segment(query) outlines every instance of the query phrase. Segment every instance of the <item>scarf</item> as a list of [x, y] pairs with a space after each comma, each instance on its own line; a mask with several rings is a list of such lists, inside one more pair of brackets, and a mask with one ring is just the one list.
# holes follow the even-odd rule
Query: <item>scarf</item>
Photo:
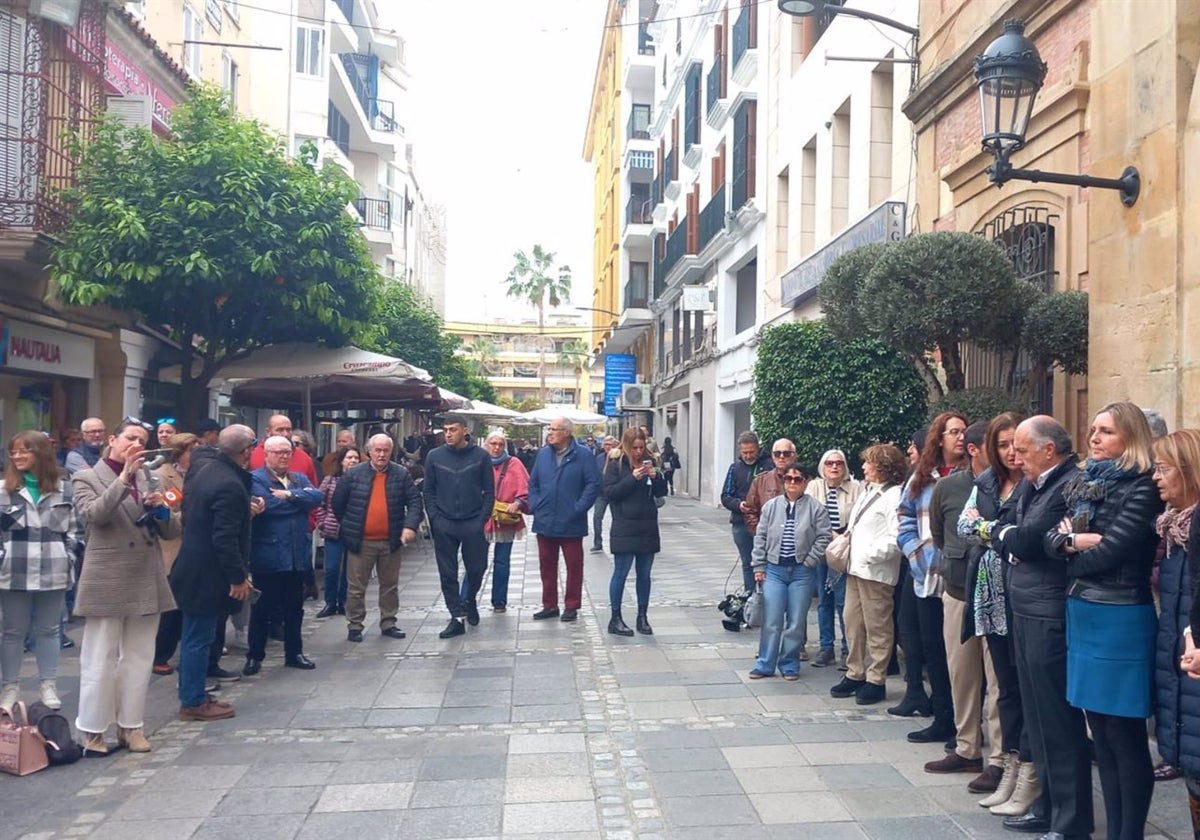
[[1191, 523], [1196, 504], [1185, 508], [1170, 507], [1163, 513], [1157, 517], [1155, 528], [1157, 532], [1166, 542], [1166, 548], [1169, 553], [1176, 546], [1186, 546]]
[[[1133, 478], [1140, 474], [1138, 471], [1118, 468], [1116, 461], [1111, 459], [1097, 460], [1088, 458], [1082, 472], [1070, 480], [1063, 490], [1072, 519], [1081, 518], [1090, 524], [1099, 504], [1105, 500], [1109, 491], [1120, 482]], [[1083, 529], [1076, 526], [1077, 531], [1086, 530], [1086, 525]]]
[[490, 457], [491, 463], [494, 467], [502, 465], [506, 461], [511, 457], [507, 452], [502, 452], [500, 456], [496, 457]]
[[25, 488], [30, 494], [36, 505], [40, 500], [41, 492], [37, 476], [30, 472], [23, 472], [22, 475]]

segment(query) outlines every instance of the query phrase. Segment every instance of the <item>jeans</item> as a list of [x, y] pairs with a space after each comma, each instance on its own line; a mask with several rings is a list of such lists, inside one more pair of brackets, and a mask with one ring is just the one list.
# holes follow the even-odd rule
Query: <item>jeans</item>
[[620, 611], [622, 603], [625, 585], [629, 571], [636, 565], [636, 600], [639, 613], [647, 611], [651, 585], [651, 571], [654, 559], [654, 552], [640, 552], [638, 553], [622, 553], [613, 555], [614, 569], [609, 586], [610, 605], [614, 612]]
[[740, 515], [731, 525], [733, 539], [741, 560], [743, 575], [743, 587], [749, 592], [753, 592], [755, 588], [755, 583], [751, 560], [754, 537]]
[[[510, 562], [514, 542], [493, 542], [493, 563], [491, 603], [493, 607], [506, 607], [508, 587], [510, 575]], [[464, 575], [460, 589], [460, 601], [466, 603], [469, 599], [469, 576]]]
[[844, 616], [844, 608], [846, 596], [846, 575], [841, 574], [831, 588], [825, 586], [830, 574], [827, 564], [822, 562], [816, 567], [817, 577], [819, 644], [821, 650], [833, 650], [835, 643], [834, 615], [835, 611], [841, 630], [842, 645], [841, 649], [843, 656], [848, 654]]
[[330, 607], [342, 607], [346, 604], [347, 590], [347, 577], [345, 569], [345, 559], [346, 551], [345, 544], [339, 539], [326, 539], [324, 543], [324, 592], [325, 604]]
[[802, 564], [790, 565], [768, 563], [763, 588], [764, 616], [755, 671], [773, 676], [777, 668], [785, 675], [798, 675], [800, 668], [800, 652], [803, 644], [804, 620], [815, 594], [816, 570]]
[[205, 684], [209, 661], [209, 653], [216, 631], [218, 616], [183, 613], [182, 622], [182, 633], [178, 673], [178, 693], [181, 707], [194, 707], [202, 705], [206, 702]]
[[59, 618], [63, 609], [64, 590], [45, 591], [0, 591], [0, 610], [3, 614], [3, 630], [0, 645], [0, 681], [7, 683], [18, 682], [27, 634], [32, 637], [39, 680], [55, 680], [59, 655]]

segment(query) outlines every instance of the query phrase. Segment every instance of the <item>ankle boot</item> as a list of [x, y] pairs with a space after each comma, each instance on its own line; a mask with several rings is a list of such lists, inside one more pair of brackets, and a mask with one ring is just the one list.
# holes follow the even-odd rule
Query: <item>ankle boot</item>
[[989, 809], [992, 814], [1003, 816], [1021, 816], [1029, 812], [1042, 791], [1042, 785], [1036, 774], [1033, 762], [1021, 762], [1019, 769], [1016, 783], [1012, 796], [1004, 803], [994, 806]]
[[636, 620], [636, 626], [637, 632], [647, 635], [653, 635], [653, 631], [648, 622], [646, 609], [642, 608], [638, 612]]
[[978, 802], [981, 807], [990, 808], [1007, 802], [1013, 795], [1016, 785], [1021, 765], [1018, 755], [1014, 753], [1007, 753], [1005, 757], [1002, 776], [995, 791]]
[[635, 632], [624, 623], [620, 609], [614, 609], [608, 625], [608, 633], [621, 636], [632, 637]]

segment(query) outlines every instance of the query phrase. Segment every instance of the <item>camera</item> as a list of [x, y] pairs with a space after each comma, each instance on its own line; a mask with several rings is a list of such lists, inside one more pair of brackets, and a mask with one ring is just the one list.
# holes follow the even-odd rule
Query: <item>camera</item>
[[156, 518], [156, 509], [147, 509], [144, 513], [135, 520], [135, 526], [147, 528], [148, 532], [155, 536], [159, 536], [159, 527]]
[[751, 593], [742, 587], [735, 592], [727, 595], [716, 607], [728, 617], [721, 622], [725, 629], [734, 632], [740, 632], [744, 623], [744, 609]]

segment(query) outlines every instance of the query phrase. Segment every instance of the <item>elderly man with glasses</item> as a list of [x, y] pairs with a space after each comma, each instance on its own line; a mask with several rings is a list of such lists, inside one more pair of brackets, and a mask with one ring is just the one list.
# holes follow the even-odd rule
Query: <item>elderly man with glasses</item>
[[66, 455], [64, 466], [69, 476], [77, 472], [94, 467], [99, 462], [106, 438], [106, 426], [103, 420], [92, 416], [82, 421], [80, 429], [84, 441]]
[[552, 419], [547, 432], [547, 442], [537, 454], [529, 481], [529, 500], [534, 519], [532, 529], [537, 536], [539, 560], [543, 592], [543, 609], [534, 614], [535, 621], [560, 617], [558, 606], [558, 557], [561, 550], [567, 572], [561, 620], [565, 622], [575, 621], [581, 604], [583, 573], [583, 539], [588, 533], [588, 512], [600, 493], [600, 475], [595, 456], [574, 440], [572, 423], [565, 416]]

